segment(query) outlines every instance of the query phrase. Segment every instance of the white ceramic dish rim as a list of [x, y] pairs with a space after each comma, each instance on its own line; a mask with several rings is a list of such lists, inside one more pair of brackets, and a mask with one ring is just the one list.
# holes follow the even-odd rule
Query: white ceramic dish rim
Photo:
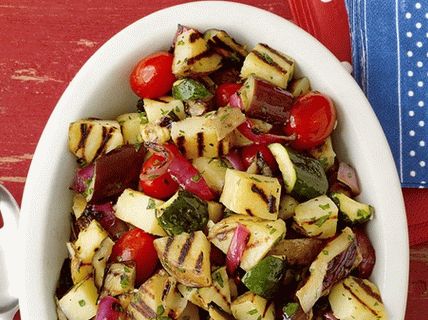
[[380, 125], [362, 91], [333, 55], [316, 40], [293, 24], [274, 14], [257, 8], [237, 3], [220, 1], [204, 1], [184, 4], [161, 10], [143, 18], [121, 31], [100, 48], [85, 64], [68, 86], [50, 117], [41, 137], [31, 164], [23, 196], [20, 225], [22, 270], [20, 297], [21, 316], [23, 320], [32, 319], [56, 319], [53, 295], [62, 260], [66, 255], [65, 243], [69, 232], [68, 215], [71, 204], [71, 194], [66, 192], [72, 176], [73, 157], [66, 151], [68, 123], [83, 117], [94, 116], [106, 118], [113, 118], [122, 112], [132, 112], [136, 99], [128, 87], [128, 75], [134, 64], [139, 58], [154, 51], [167, 48], [178, 23], [190, 25], [203, 29], [218, 27], [227, 30], [239, 40], [253, 45], [257, 42], [265, 42], [297, 59], [300, 73], [308, 75], [315, 88], [330, 95], [334, 100], [338, 109], [339, 125], [337, 130], [341, 134], [335, 136], [339, 156], [353, 164], [358, 171], [363, 190], [361, 198], [375, 206], [378, 214], [367, 227], [377, 252], [377, 264], [372, 278], [379, 286], [391, 319], [404, 319], [407, 295], [408, 273], [408, 240], [406, 216], [399, 182], [391, 153]]

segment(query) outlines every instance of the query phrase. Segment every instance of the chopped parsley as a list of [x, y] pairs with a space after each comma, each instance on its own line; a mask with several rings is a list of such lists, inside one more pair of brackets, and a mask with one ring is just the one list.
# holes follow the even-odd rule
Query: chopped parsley
[[86, 305], [86, 301], [82, 299], [83, 300], [79, 300], [78, 302], [80, 307], [82, 307]]
[[314, 224], [319, 227], [320, 227], [329, 219], [330, 215], [331, 214], [327, 214], [327, 215], [322, 216], [319, 218], [315, 220]]
[[146, 209], [154, 209], [156, 208], [156, 204], [154, 200], [150, 198], [148, 201], [148, 205], [147, 205]]
[[286, 317], [291, 317], [296, 313], [299, 308], [299, 305], [300, 304], [291, 302], [292, 303], [286, 303], [288, 304], [283, 307], [283, 312], [288, 316]]
[[249, 315], [253, 315], [259, 312], [258, 311], [257, 309], [253, 309], [247, 312]]
[[223, 288], [224, 286], [224, 281], [220, 273], [221, 272], [215, 272], [213, 275], [213, 281], [217, 282], [220, 286], [221, 287]]

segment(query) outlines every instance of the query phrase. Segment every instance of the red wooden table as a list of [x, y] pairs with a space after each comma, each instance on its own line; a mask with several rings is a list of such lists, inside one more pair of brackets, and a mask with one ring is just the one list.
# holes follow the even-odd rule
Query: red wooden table
[[[123, 0], [119, 1], [91, 0], [0, 0], [0, 7], [0, 183], [5, 184], [20, 203], [29, 165], [39, 137], [50, 114], [66, 86], [86, 60], [108, 39], [124, 27], [138, 19], [156, 10], [187, 1], [169, 0]], [[416, 246], [411, 247], [410, 280], [406, 320], [428, 319], [428, 242]], [[428, 190], [403, 190], [409, 218], [428, 212]], [[284, 0], [246, 0], [241, 2], [257, 6], [275, 13], [288, 18], [289, 11]], [[48, 154], [45, 161], [49, 161]]]

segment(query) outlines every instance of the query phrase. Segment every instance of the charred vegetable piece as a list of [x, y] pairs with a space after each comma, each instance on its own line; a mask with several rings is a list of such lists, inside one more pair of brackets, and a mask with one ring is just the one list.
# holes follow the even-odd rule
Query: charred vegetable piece
[[287, 91], [279, 87], [273, 85], [267, 82], [250, 75], [238, 92], [242, 102], [245, 113], [250, 117], [263, 120], [273, 124], [283, 124], [289, 119], [289, 110], [293, 102], [293, 96]]
[[212, 278], [212, 285], [208, 287], [197, 288], [185, 286], [180, 284], [178, 288], [181, 294], [189, 301], [203, 309], [208, 311], [211, 304], [215, 304], [224, 310], [225, 312], [230, 313], [230, 306], [231, 300], [229, 282], [229, 278], [225, 267], [221, 267], [213, 271], [211, 276]]
[[77, 158], [79, 163], [84, 164], [88, 164], [103, 155], [123, 145], [123, 138], [120, 126], [117, 121], [95, 120], [92, 119], [88, 120], [81, 120], [71, 123], [69, 127], [68, 140], [69, 149]]
[[101, 243], [99, 249], [94, 255], [92, 260], [92, 264], [94, 269], [94, 281], [96, 286], [100, 289], [103, 281], [107, 263], [111, 254], [114, 243], [110, 237], [106, 237]]
[[190, 75], [204, 75], [212, 72], [218, 69], [222, 66], [222, 56], [209, 47], [207, 42], [199, 31], [195, 29], [186, 27], [184, 28], [179, 26], [175, 42], [174, 53], [174, 57], [172, 67], [173, 74], [179, 78]]
[[204, 85], [196, 80], [189, 78], [185, 78], [175, 82], [172, 88], [172, 93], [174, 98], [182, 101], [195, 100], [202, 100], [206, 101], [212, 99], [213, 95]]
[[279, 288], [281, 280], [283, 276], [284, 265], [284, 261], [280, 258], [273, 256], [268, 256], [263, 259], [256, 265], [248, 271], [246, 273], [242, 279], [243, 284], [252, 292], [258, 295], [267, 299], [271, 299]]
[[172, 123], [171, 130], [171, 137], [174, 142], [182, 154], [189, 159], [194, 159], [200, 157], [210, 157], [208, 158], [220, 157], [228, 153], [230, 144], [229, 138], [220, 139], [217, 128], [216, 126], [209, 122], [209, 119], [203, 116], [198, 117], [191, 117], [181, 121]]
[[251, 292], [247, 292], [242, 295], [236, 298], [232, 303], [231, 308], [233, 316], [238, 320], [275, 320], [275, 308], [273, 302], [269, 301], [264, 298], [257, 295]]
[[324, 143], [318, 147], [317, 147], [313, 149], [309, 150], [310, 155], [316, 159], [320, 162], [324, 170], [327, 171], [331, 168], [332, 168], [335, 162], [336, 157], [336, 153], [333, 149], [331, 138], [332, 137], [328, 137]]
[[94, 255], [99, 249], [102, 242], [107, 236], [108, 238], [108, 233], [104, 229], [96, 220], [92, 220], [88, 226], [84, 230], [79, 233], [78, 238], [74, 244], [74, 248], [76, 249], [76, 253], [82, 263], [91, 263]]
[[185, 110], [183, 102], [178, 99], [171, 97], [167, 96], [165, 97], [161, 97], [156, 100], [150, 99], [143, 99], [144, 109], [147, 115], [147, 121], [151, 123], [158, 124], [166, 117], [174, 121], [181, 120], [186, 117]]
[[304, 77], [300, 78], [291, 80], [287, 89], [294, 96], [292, 97], [297, 97], [301, 95], [303, 95], [311, 91], [310, 81], [307, 77]]
[[294, 216], [296, 207], [299, 203], [296, 199], [291, 196], [287, 194], [283, 194], [281, 197], [279, 207], [278, 218], [280, 218], [284, 220], [286, 220]]
[[61, 299], [73, 286], [74, 284], [71, 275], [71, 262], [70, 258], [65, 258], [61, 268], [59, 279], [56, 290], [55, 294], [57, 299]]
[[131, 261], [127, 261], [119, 263], [111, 263], [104, 277], [104, 281], [100, 296], [102, 298], [106, 296], [118, 296], [118, 295], [130, 292], [134, 289], [135, 280], [136, 276], [136, 271], [135, 262]]
[[213, 49], [218, 53], [225, 58], [229, 59], [233, 62], [240, 62], [244, 60], [248, 52], [245, 47], [236, 42], [228, 33], [223, 30], [215, 29], [210, 29], [204, 32], [204, 38]]
[[278, 143], [275, 143], [268, 146], [276, 160], [283, 177], [285, 187], [287, 193], [290, 193], [300, 199], [310, 199], [325, 194], [328, 189], [328, 181], [325, 173], [319, 161], [301, 154], [295, 152]]
[[351, 166], [344, 162], [340, 162], [337, 174], [337, 180], [342, 183], [349, 187], [351, 190], [353, 195], [357, 195], [360, 193], [360, 189], [358, 181], [358, 178], [355, 169], [351, 167]]
[[245, 215], [256, 216], [260, 218], [271, 220], [277, 220], [281, 190], [281, 186], [277, 178], [268, 177], [261, 175], [252, 174], [232, 169], [227, 169], [226, 171], [224, 188], [219, 201], [224, 204], [226, 208], [234, 212]]
[[192, 163], [201, 174], [201, 175], [211, 189], [219, 193], [223, 190], [225, 177], [226, 173], [227, 165], [223, 160], [219, 158], [214, 158], [201, 157], [194, 159]]
[[338, 218], [338, 209], [334, 202], [330, 198], [325, 195], [321, 195], [321, 196], [314, 198], [302, 203], [298, 204], [295, 209], [295, 214], [293, 218], [298, 226], [298, 230], [303, 232], [306, 235], [310, 237], [316, 237], [322, 239], [333, 237], [336, 233]]
[[137, 292], [134, 293], [128, 308], [127, 313], [128, 319], [139, 320], [166, 319], [169, 317], [176, 320], [182, 314], [186, 307], [187, 301], [177, 290], [177, 282], [173, 277], [167, 276], [169, 275], [162, 269], [141, 285]]
[[176, 235], [185, 232], [189, 233], [193, 231], [202, 230], [206, 225], [208, 221], [208, 207], [207, 203], [198, 198], [191, 193], [180, 189], [175, 195], [162, 205], [156, 209], [157, 214], [157, 218], [161, 227], [162, 227], [168, 235]]
[[341, 216], [346, 223], [355, 224], [367, 222], [367, 221], [372, 219], [374, 213], [374, 209], [371, 205], [360, 202], [353, 199], [342, 193], [335, 192], [331, 194], [331, 199], [338, 205]]
[[139, 144], [143, 142], [141, 135], [141, 126], [148, 122], [146, 115], [146, 113], [142, 112], [136, 112], [134, 113], [129, 113], [120, 115], [116, 120], [117, 120], [121, 127], [123, 137], [124, 141], [124, 144]]
[[161, 263], [170, 275], [174, 276], [177, 281], [187, 286], [196, 287], [203, 287], [210, 286], [212, 282], [211, 277], [210, 252], [210, 244], [201, 230], [193, 233], [184, 233], [171, 237], [165, 237], [154, 240], [154, 245]]
[[208, 117], [207, 125], [215, 128], [217, 132], [218, 139], [222, 139], [226, 138], [229, 134], [244, 122], [246, 121], [245, 115], [238, 109], [226, 106], [227, 107], [222, 107], [217, 110], [213, 115]]
[[362, 257], [361, 262], [358, 266], [356, 270], [357, 276], [361, 278], [369, 278], [373, 270], [375, 264], [376, 258], [375, 251], [371, 242], [369, 238], [363, 229], [359, 228], [354, 228], [353, 230], [356, 236], [358, 250]]
[[348, 277], [333, 287], [329, 296], [329, 301], [335, 317], [340, 320], [364, 319], [367, 320], [384, 320], [388, 319], [380, 294], [379, 289], [371, 281], [354, 277]]
[[116, 206], [116, 216], [122, 220], [131, 224], [139, 228], [148, 233], [159, 236], [166, 236], [166, 233], [160, 225], [156, 217], [156, 208], [164, 203], [164, 202], [148, 196], [141, 192], [130, 189], [125, 189], [124, 191], [118, 199]]
[[250, 237], [241, 259], [240, 267], [247, 271], [256, 265], [260, 261], [261, 261], [274, 245], [284, 237], [286, 231], [286, 227], [284, 221], [279, 219], [274, 221], [265, 220], [255, 217], [234, 214], [213, 225], [209, 225], [209, 230], [208, 239], [225, 254], [228, 252], [234, 234], [238, 224], [242, 224], [244, 226], [250, 231]]
[[265, 44], [259, 43], [254, 48], [246, 57], [241, 72], [241, 77], [244, 78], [254, 75], [271, 83], [277, 86], [285, 89], [292, 78], [294, 73], [295, 64], [293, 59], [271, 48]]
[[281, 257], [287, 265], [292, 266], [306, 266], [312, 263], [321, 250], [324, 246], [324, 241], [318, 239], [310, 238], [304, 238], [300, 239], [286, 239], [282, 240], [272, 248], [268, 255], [273, 255]]
[[69, 292], [60, 299], [58, 303], [61, 310], [64, 314], [69, 320], [88, 320], [95, 316], [97, 311], [97, 303], [98, 293], [92, 277], [88, 277], [77, 284], [71, 288]]
[[352, 269], [356, 267], [361, 261], [361, 257], [358, 255], [355, 235], [349, 227], [343, 229], [342, 233], [324, 247], [310, 267], [310, 275], [303, 287], [298, 290], [296, 295], [305, 313], [309, 312], [319, 298], [328, 294], [334, 284], [348, 276]]
[[80, 282], [89, 276], [90, 276], [93, 271], [93, 267], [90, 263], [86, 262], [83, 262], [81, 258], [77, 255], [76, 249], [72, 243], [67, 243], [68, 255], [69, 253], [70, 261], [70, 273], [72, 280], [73, 284], [76, 284]]
[[[140, 147], [137, 151], [134, 146], [126, 145], [107, 154], [96, 160], [94, 164], [77, 170], [71, 188], [77, 192], [81, 193], [85, 196], [86, 200], [97, 203], [107, 198], [117, 196], [126, 188], [131, 187], [138, 182], [139, 172], [144, 161], [145, 149]], [[84, 186], [83, 190], [76, 186]]]

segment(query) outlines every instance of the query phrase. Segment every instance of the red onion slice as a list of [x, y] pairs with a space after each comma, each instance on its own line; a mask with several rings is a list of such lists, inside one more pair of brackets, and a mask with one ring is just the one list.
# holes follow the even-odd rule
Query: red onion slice
[[241, 171], [245, 171], [246, 169], [242, 161], [240, 153], [238, 149], [234, 149], [230, 151], [225, 157], [230, 163], [233, 167], [235, 169]]
[[250, 232], [244, 225], [238, 224], [233, 235], [230, 246], [227, 253], [226, 258], [226, 267], [229, 274], [234, 274], [239, 265], [247, 244], [249, 240]]
[[118, 299], [114, 298], [110, 296], [105, 296], [99, 303], [97, 313], [95, 319], [96, 320], [125, 320], [125, 313]]
[[349, 187], [354, 195], [356, 195], [360, 194], [360, 189], [357, 176], [355, 169], [351, 167], [351, 166], [344, 162], [340, 162], [339, 165], [337, 176], [337, 180]]
[[244, 107], [241, 99], [237, 92], [230, 96], [229, 100], [229, 104], [231, 107], [238, 108], [242, 110], [244, 110]]
[[282, 136], [266, 133], [257, 133], [257, 129], [255, 129], [253, 123], [248, 119], [238, 127], [239, 132], [242, 134], [248, 139], [252, 141], [257, 144], [266, 144], [277, 143], [275, 142], [281, 143], [295, 140], [295, 135], [287, 136]]
[[89, 186], [89, 184], [94, 175], [94, 164], [92, 164], [85, 167], [77, 169], [72, 183], [70, 187], [70, 189], [78, 193], [82, 193], [86, 191]]

